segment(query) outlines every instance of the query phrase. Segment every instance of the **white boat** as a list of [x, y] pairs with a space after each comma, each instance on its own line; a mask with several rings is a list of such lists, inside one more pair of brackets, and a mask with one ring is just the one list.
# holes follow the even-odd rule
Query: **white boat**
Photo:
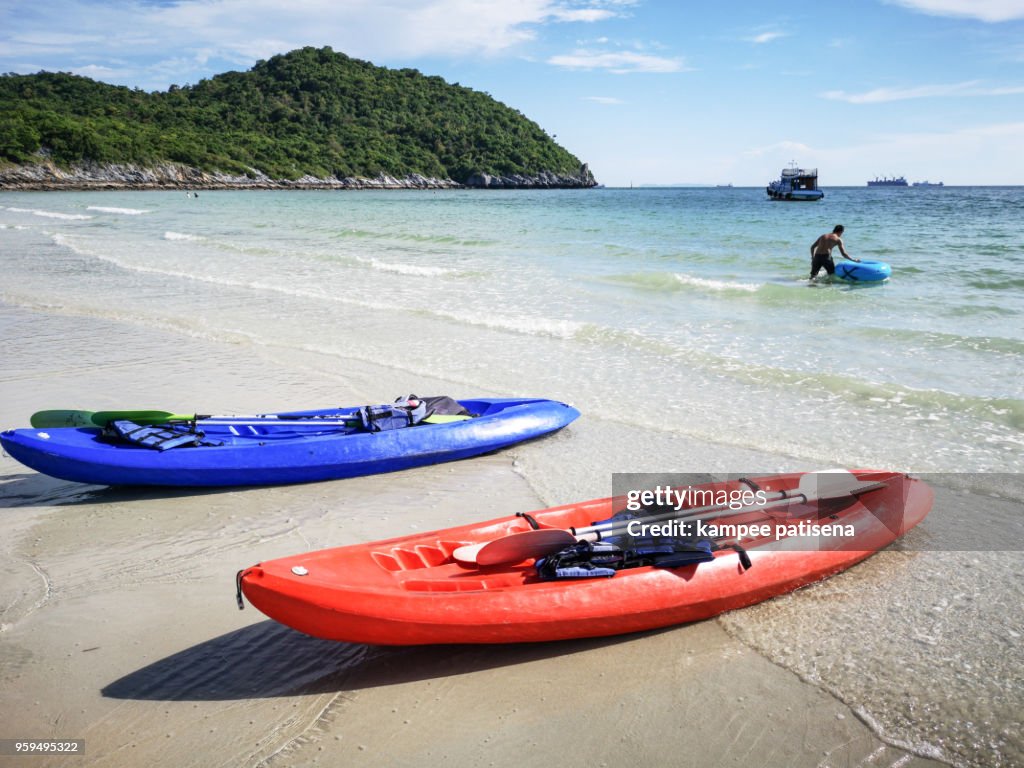
[[818, 187], [817, 180], [818, 174], [817, 169], [803, 169], [795, 166], [782, 169], [780, 179], [769, 183], [766, 189], [768, 196], [773, 200], [796, 201], [814, 201], [822, 199], [824, 194]]

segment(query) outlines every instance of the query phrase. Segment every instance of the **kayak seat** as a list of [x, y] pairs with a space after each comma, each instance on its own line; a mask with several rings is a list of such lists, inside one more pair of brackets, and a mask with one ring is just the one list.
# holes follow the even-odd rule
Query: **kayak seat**
[[451, 553], [461, 545], [461, 543], [447, 542], [438, 542], [436, 546], [418, 544], [411, 548], [395, 547], [386, 551], [375, 551], [371, 553], [371, 557], [377, 565], [385, 570], [394, 572], [435, 567], [451, 561]]
[[469, 415], [443, 414], [433, 414], [422, 419], [420, 423], [423, 424], [444, 424], [473, 419], [473, 417]]

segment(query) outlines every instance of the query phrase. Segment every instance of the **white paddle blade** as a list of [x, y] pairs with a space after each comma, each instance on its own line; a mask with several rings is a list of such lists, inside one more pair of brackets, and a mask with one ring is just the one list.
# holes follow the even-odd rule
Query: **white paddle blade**
[[528, 559], [542, 557], [576, 543], [577, 538], [567, 531], [559, 529], [539, 529], [521, 532], [488, 542], [479, 548], [475, 555], [475, 565], [486, 566], [518, 563]]
[[479, 552], [488, 542], [482, 542], [476, 544], [466, 545], [456, 548], [453, 552], [453, 557], [455, 561], [464, 565], [477, 566], [477, 556]]

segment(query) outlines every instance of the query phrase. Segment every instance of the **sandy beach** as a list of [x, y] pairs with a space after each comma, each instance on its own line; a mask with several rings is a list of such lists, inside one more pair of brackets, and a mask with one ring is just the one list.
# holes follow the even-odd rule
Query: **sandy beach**
[[[0, 591], [0, 695], [4, 738], [85, 739], [82, 756], [0, 757], [2, 765], [177, 766], [420, 765], [424, 760], [449, 765], [618, 765], [920, 766], [937, 764], [879, 740], [859, 714], [827, 691], [764, 657], [718, 620], [619, 638], [521, 646], [391, 649], [316, 641], [235, 606], [234, 572], [265, 558], [464, 522], [549, 505], [515, 470], [543, 441], [482, 458], [396, 474], [298, 486], [209, 492], [135, 491], [82, 486], [35, 474], [4, 455], [0, 462], [3, 564]], [[196, 402], [224, 412], [250, 412], [278, 405], [324, 405], [381, 400], [381, 381], [397, 391], [413, 385], [394, 372], [355, 362], [342, 371], [329, 371], [310, 358], [305, 365], [280, 366], [254, 348], [122, 325], [112, 320], [5, 307], [3, 313], [8, 359], [0, 385], [0, 422], [20, 426], [33, 411], [47, 407], [182, 406]], [[419, 380], [414, 389], [461, 394], [451, 382]], [[572, 427], [549, 441], [572, 441]], [[886, 552], [872, 561], [905, 556]]]

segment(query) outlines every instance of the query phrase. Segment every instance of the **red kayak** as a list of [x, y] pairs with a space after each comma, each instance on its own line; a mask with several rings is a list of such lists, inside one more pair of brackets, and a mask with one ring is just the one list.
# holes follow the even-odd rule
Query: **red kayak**
[[626, 496], [584, 502], [444, 530], [297, 555], [255, 565], [238, 573], [239, 607], [243, 596], [270, 618], [309, 635], [332, 640], [387, 645], [544, 641], [620, 634], [700, 620], [766, 600], [843, 571], [899, 538], [928, 515], [934, 495], [926, 483], [897, 472], [857, 471], [831, 475], [826, 490], [816, 491], [814, 483], [826, 473], [799, 473], [730, 481], [695, 488], [714, 503], [642, 510], [633, 525], [689, 526], [710, 538], [710, 551], [702, 554], [704, 560], [675, 567], [643, 565], [615, 570], [613, 577], [544, 580], [537, 562], [576, 541], [608, 538], [622, 522], [600, 523], [628, 506]]

